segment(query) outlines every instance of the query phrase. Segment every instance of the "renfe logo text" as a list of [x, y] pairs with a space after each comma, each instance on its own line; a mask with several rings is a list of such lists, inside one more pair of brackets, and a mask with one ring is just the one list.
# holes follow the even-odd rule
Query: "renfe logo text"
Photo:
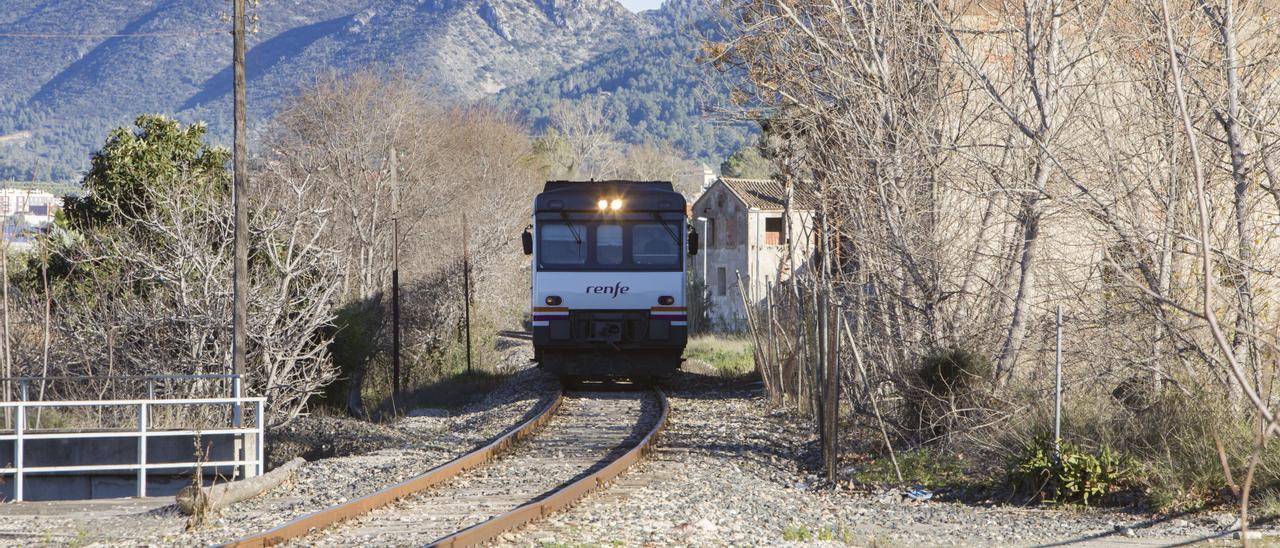
[[628, 286], [622, 286], [620, 282], [612, 286], [587, 286], [585, 292], [588, 294], [602, 294], [611, 295], [611, 298], [616, 298], [620, 295], [624, 295], [628, 293], [630, 289]]

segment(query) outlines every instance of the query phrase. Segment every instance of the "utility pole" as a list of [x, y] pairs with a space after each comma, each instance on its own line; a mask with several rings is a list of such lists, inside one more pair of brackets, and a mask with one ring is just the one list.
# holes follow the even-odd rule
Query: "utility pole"
[[233, 208], [234, 212], [233, 335], [233, 373], [238, 376], [244, 376], [246, 361], [245, 337], [247, 305], [247, 212], [244, 202], [247, 183], [247, 169], [246, 158], [247, 148], [246, 123], [245, 59], [246, 41], [246, 0], [234, 0], [233, 61], [234, 89]]
[[470, 269], [469, 264], [469, 232], [465, 211], [462, 215], [463, 235], [464, 287], [464, 309], [466, 348], [467, 374], [472, 374], [472, 346], [470, 312], [471, 304], [470, 278], [469, 273]]
[[[247, 245], [248, 235], [245, 196], [247, 181], [246, 88], [245, 75], [246, 25], [246, 0], [234, 0], [233, 17], [233, 94], [234, 98], [233, 191], [234, 238], [233, 289], [233, 373], [232, 384], [233, 398], [237, 398], [232, 409], [232, 426], [239, 429], [243, 423], [243, 408], [238, 400], [242, 395], [246, 362], [246, 326], [247, 304]], [[234, 447], [237, 457], [245, 449], [242, 436], [238, 436]], [[245, 466], [242, 478], [248, 473], [249, 467]], [[263, 417], [256, 417], [260, 424]]]
[[400, 330], [400, 303], [398, 277], [399, 265], [399, 220], [400, 216], [399, 197], [399, 190], [396, 149], [392, 147], [389, 153], [389, 163], [392, 188], [393, 252], [393, 269], [391, 274], [392, 288], [393, 336], [393, 399], [399, 398], [401, 391], [401, 353]]

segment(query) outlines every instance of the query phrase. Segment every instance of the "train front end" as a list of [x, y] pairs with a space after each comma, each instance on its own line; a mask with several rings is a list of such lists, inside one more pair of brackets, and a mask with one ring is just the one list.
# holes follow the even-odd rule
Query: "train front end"
[[688, 231], [685, 199], [667, 182], [598, 181], [588, 182], [551, 181], [535, 199], [532, 225], [524, 235], [525, 252], [533, 255], [531, 309], [535, 358], [541, 367], [564, 378], [649, 378], [666, 376], [678, 369], [687, 339], [685, 260], [697, 250], [697, 236]]

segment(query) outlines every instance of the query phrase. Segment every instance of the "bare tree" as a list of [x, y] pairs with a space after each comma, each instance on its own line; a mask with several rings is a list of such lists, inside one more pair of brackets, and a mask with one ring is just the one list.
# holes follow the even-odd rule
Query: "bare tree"
[[[373, 313], [388, 306], [392, 246], [399, 245], [409, 363], [435, 360], [455, 328], [460, 295], [446, 279], [460, 276], [461, 212], [471, 212], [473, 263], [487, 312], [499, 306], [505, 313], [526, 289], [510, 277], [519, 271], [517, 248], [510, 243], [524, 223], [539, 169], [525, 127], [485, 108], [451, 108], [430, 103], [410, 80], [365, 71], [343, 78], [327, 77], [291, 100], [271, 124], [263, 166], [272, 179], [285, 182], [309, 181], [316, 203], [332, 204], [324, 241], [336, 247], [343, 266], [342, 304], [364, 309], [362, 331], [374, 338], [369, 351], [347, 365], [347, 409], [354, 414], [363, 414], [364, 382], [370, 367], [380, 362], [389, 331], [389, 314]], [[392, 148], [396, 151], [401, 215], [400, 241], [392, 242], [390, 199], [393, 191], [387, 160]]]
[[[74, 269], [65, 280], [55, 320], [59, 351], [56, 360], [68, 374], [96, 375], [221, 374], [230, 368], [231, 249], [230, 188], [225, 174], [180, 172], [133, 188], [127, 201], [117, 201], [105, 192], [95, 204], [113, 222], [52, 237], [43, 243]], [[248, 393], [267, 396], [270, 423], [286, 422], [303, 410], [309, 397], [334, 378], [322, 329], [330, 323], [338, 285], [336, 253], [321, 240], [326, 224], [324, 209], [309, 204], [310, 187], [304, 184], [274, 187], [250, 197], [251, 268], [249, 313]], [[188, 386], [189, 395], [211, 394], [220, 388], [200, 382]]]
[[546, 156], [550, 164], [547, 169], [553, 177], [571, 179], [610, 179], [616, 177], [622, 158], [622, 146], [616, 142], [610, 124], [610, 113], [605, 110], [604, 101], [593, 97], [586, 97], [577, 101], [562, 101], [553, 106], [551, 112], [551, 126], [543, 139]]
[[[792, 294], [828, 291], [844, 298], [851, 342], [868, 368], [846, 379], [855, 412], [872, 414], [875, 394], [893, 389], [904, 402], [931, 397], [929, 421], [913, 420], [911, 404], [884, 409], [890, 427], [915, 442], [933, 442], [939, 426], [1005, 427], [1005, 432], [1031, 432], [1046, 386], [1042, 372], [1053, 357], [1053, 305], [1065, 305], [1075, 342], [1064, 356], [1074, 396], [1132, 422], [1116, 437], [1140, 451], [1196, 443], [1163, 436], [1158, 419], [1185, 413], [1176, 402], [1234, 402], [1225, 416], [1178, 419], [1214, 421], [1212, 429], [1237, 433], [1242, 410], [1258, 410], [1245, 430], [1274, 432], [1277, 318], [1267, 311], [1280, 285], [1280, 244], [1273, 228], [1280, 201], [1275, 182], [1277, 56], [1280, 41], [1267, 23], [1277, 12], [1268, 3], [1199, 0], [1098, 4], [1037, 0], [984, 2], [912, 2], [885, 0], [817, 4], [784, 0], [749, 0], [724, 4], [733, 27], [722, 42], [707, 45], [707, 57], [739, 83], [733, 94], [743, 116], [761, 122], [769, 155], [793, 195], [818, 198], [820, 217], [814, 230], [823, 251], [789, 281]], [[975, 352], [994, 365], [986, 400], [942, 399], [921, 389], [922, 359], [949, 347]], [[804, 383], [786, 380], [795, 373], [793, 350], [807, 345], [805, 329], [771, 330], [770, 351], [756, 356], [778, 371], [766, 372], [770, 389], [803, 391]], [[782, 298], [784, 323], [806, 318], [811, 305]], [[979, 434], [964, 442], [998, 453], [1008, 440]]]

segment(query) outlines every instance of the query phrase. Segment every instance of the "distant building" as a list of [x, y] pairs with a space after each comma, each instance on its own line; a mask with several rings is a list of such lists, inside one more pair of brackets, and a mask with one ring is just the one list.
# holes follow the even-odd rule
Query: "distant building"
[[51, 223], [61, 204], [61, 198], [50, 193], [36, 190], [15, 188], [2, 188], [0, 192], [0, 221], [3, 227], [3, 236], [6, 247], [10, 252], [24, 252], [32, 246], [32, 238]]
[[717, 177], [714, 171], [709, 166], [704, 163], [699, 165], [698, 175], [702, 178], [700, 188], [704, 191], [712, 185], [716, 181]]
[[55, 196], [48, 192], [24, 188], [0, 188], [0, 213], [3, 217], [6, 227], [12, 225], [16, 228], [43, 228], [51, 223], [61, 204], [61, 197]]
[[686, 196], [690, 201], [713, 183], [717, 177], [714, 171], [704, 163], [697, 164], [689, 163], [686, 168], [676, 174], [676, 179], [673, 183], [676, 189]]
[[59, 205], [60, 198], [50, 193], [36, 190], [13, 188], [0, 189], [0, 215], [7, 219], [20, 215], [25, 217], [28, 225], [36, 226], [47, 223], [52, 217]]
[[[790, 216], [785, 220], [786, 187], [778, 181], [722, 178], [711, 184], [692, 205], [693, 226], [701, 233], [702, 248], [694, 263], [695, 276], [703, 280], [710, 292], [712, 325], [718, 330], [738, 330], [743, 329], [745, 316], [739, 276], [749, 300], [764, 299], [768, 286], [789, 279], [794, 272], [804, 267], [813, 255], [813, 223], [816, 206], [810, 193], [793, 191]], [[788, 240], [792, 250], [788, 255]]]

